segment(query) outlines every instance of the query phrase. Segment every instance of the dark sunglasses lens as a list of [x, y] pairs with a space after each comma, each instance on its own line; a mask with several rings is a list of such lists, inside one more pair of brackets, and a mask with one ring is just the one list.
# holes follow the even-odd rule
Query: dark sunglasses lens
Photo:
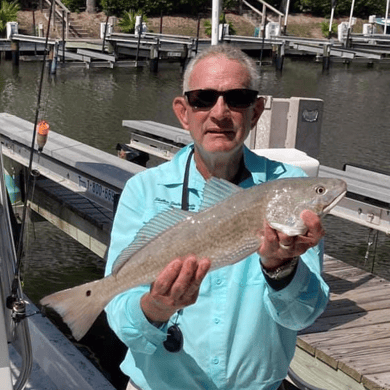
[[182, 349], [183, 345], [183, 336], [181, 331], [177, 324], [170, 326], [168, 329], [168, 334], [167, 338], [163, 343], [164, 346], [166, 350], [172, 353], [176, 353], [180, 351]]
[[235, 89], [237, 90], [233, 90], [226, 92], [225, 96], [225, 100], [228, 105], [229, 106], [233, 108], [246, 108], [253, 104], [256, 99], [257, 95], [257, 91], [241, 89]]
[[188, 101], [189, 103], [192, 107], [203, 108], [209, 108], [213, 106], [217, 100], [218, 99], [218, 95], [216, 91], [210, 90], [197, 90], [193, 91], [187, 92]]
[[246, 108], [255, 102], [258, 92], [253, 90], [245, 89], [235, 89], [227, 91], [223, 92], [219, 92], [214, 90], [198, 90], [190, 91], [185, 93], [187, 97], [189, 103], [192, 107], [199, 108], [209, 108], [213, 107], [216, 103], [220, 95], [224, 96], [225, 101], [229, 107], [234, 108]]

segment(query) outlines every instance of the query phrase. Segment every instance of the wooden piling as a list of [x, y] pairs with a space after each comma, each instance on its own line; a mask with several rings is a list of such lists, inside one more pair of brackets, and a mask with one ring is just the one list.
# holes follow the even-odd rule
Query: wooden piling
[[[64, 65], [65, 61], [65, 43], [66, 45], [65, 38], [65, 31], [66, 27], [65, 16], [65, 12], [63, 9], [62, 14], [62, 62]], [[104, 48], [104, 45], [103, 46]]]
[[159, 41], [157, 38], [157, 42], [151, 46], [150, 53], [150, 71], [156, 73], [158, 72], [159, 54]]
[[325, 44], [323, 47], [323, 70], [329, 70], [330, 62], [330, 44]]
[[56, 42], [51, 48], [50, 52], [49, 53], [49, 58], [50, 74], [54, 75], [55, 74], [56, 74], [57, 65], [58, 55], [58, 43]]
[[189, 53], [188, 46], [185, 44], [183, 44], [183, 48], [180, 60], [180, 64], [182, 72], [184, 72], [185, 69], [187, 64], [188, 64], [189, 58], [188, 59]]
[[12, 60], [12, 64], [15, 66], [19, 66], [19, 55], [20, 57], [19, 48], [19, 41], [13, 40], [11, 40], [11, 44]]
[[275, 52], [275, 66], [276, 70], [281, 71], [283, 70], [284, 58], [285, 52], [285, 48], [284, 43], [277, 45]]
[[[136, 67], [139, 67], [139, 57], [140, 47], [142, 31], [143, 15], [144, 14], [141, 14], [140, 21], [138, 28], [138, 39], [137, 46], [136, 57], [135, 64], [136, 62]], [[136, 27], [137, 29], [137, 26]]]

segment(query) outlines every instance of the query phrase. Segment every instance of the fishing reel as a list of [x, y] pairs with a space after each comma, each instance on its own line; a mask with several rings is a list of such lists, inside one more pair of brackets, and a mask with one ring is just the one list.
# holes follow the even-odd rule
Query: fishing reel
[[20, 322], [24, 319], [26, 318], [26, 302], [17, 297], [13, 295], [10, 296], [6, 298], [6, 305], [9, 310], [11, 310], [11, 317], [15, 323], [19, 323]]

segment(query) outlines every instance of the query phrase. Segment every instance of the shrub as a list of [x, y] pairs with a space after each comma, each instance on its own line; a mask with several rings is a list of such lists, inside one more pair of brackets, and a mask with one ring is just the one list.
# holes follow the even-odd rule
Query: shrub
[[[233, 22], [227, 22], [224, 14], [223, 12], [220, 16], [219, 20], [220, 24], [226, 24], [226, 22], [229, 26], [229, 35], [235, 35], [236, 33], [236, 32], [232, 23]], [[205, 33], [207, 36], [211, 36], [212, 34], [212, 25], [211, 20], [208, 19], [204, 21]]]
[[14, 2], [8, 3], [7, 1], [3, 1], [1, 2], [0, 13], [0, 33], [1, 33], [6, 30], [6, 26], [7, 22], [17, 21], [17, 14], [20, 9], [19, 5], [18, 5], [17, 1], [12, 1]]
[[[141, 10], [136, 11], [134, 10], [130, 10], [127, 12], [125, 12], [123, 16], [118, 23], [124, 33], [135, 33], [136, 16], [143, 14]], [[144, 14], [142, 17], [142, 22], [147, 22], [147, 18]]]
[[[324, 37], [328, 38], [329, 36], [329, 26], [330, 20], [323, 20], [325, 21], [321, 22], [321, 30]], [[337, 24], [333, 23], [332, 24], [330, 33], [332, 34], [336, 34], [337, 36]]]

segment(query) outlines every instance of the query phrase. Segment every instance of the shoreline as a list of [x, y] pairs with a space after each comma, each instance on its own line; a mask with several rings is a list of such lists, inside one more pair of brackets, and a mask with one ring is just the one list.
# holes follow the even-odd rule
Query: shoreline
[[[330, 22], [324, 17], [316, 17], [305, 14], [288, 14], [287, 34], [307, 38], [315, 38], [319, 39], [324, 38], [321, 29], [321, 23], [325, 21]], [[186, 35], [195, 37], [197, 32], [197, 27], [198, 21], [196, 17], [181, 15], [176, 15], [172, 16], [163, 16], [162, 21], [162, 29], [164, 34]], [[72, 23], [86, 33], [88, 38], [100, 38], [100, 24], [106, 22], [106, 16], [103, 11], [95, 14], [83, 13], [71, 13]], [[41, 22], [46, 30], [48, 21], [40, 11], [18, 11], [19, 32], [24, 34], [33, 35], [34, 21], [36, 27]], [[260, 25], [244, 17], [233, 13], [226, 13], [226, 20], [233, 25], [237, 35], [248, 36], [254, 36], [255, 27]], [[148, 17], [146, 23], [150, 32], [160, 32], [161, 17]], [[204, 24], [206, 20], [210, 21], [210, 18], [202, 18], [200, 24], [200, 38], [208, 38]], [[356, 25], [354, 29], [358, 33], [362, 31], [362, 25], [365, 21], [357, 18]], [[348, 21], [348, 17], [340, 17], [334, 19], [334, 24], [338, 24], [344, 21]], [[114, 32], [120, 32], [120, 28], [116, 22], [113, 27]], [[53, 35], [60, 34], [55, 29]]]

